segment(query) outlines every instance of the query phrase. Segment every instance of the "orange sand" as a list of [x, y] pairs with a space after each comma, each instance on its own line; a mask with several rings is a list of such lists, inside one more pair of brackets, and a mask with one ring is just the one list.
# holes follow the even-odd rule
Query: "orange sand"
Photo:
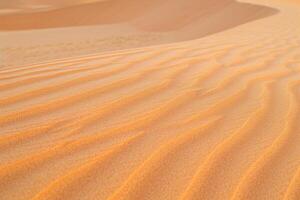
[[300, 3], [296, 0], [188, 0], [98, 0], [88, 1], [72, 0], [38, 1], [5, 0], [0, 5], [0, 200], [88, 200], [92, 199], [125, 200], [195, 200], [227, 200], [257, 200], [300, 200]]

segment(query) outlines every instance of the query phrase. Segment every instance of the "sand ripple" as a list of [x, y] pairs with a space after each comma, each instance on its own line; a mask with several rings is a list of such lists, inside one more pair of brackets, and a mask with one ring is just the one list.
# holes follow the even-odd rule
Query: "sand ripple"
[[41, 64], [0, 68], [0, 199], [33, 199], [38, 200], [73, 199], [107, 199], [111, 200], [130, 199], [179, 199], [183, 200], [200, 199], [278, 199], [295, 200], [300, 199], [300, 89], [300, 14], [294, 5], [276, 3], [276, 9], [281, 9], [279, 14], [243, 25], [221, 33], [194, 41], [106, 53], [48, 62]]

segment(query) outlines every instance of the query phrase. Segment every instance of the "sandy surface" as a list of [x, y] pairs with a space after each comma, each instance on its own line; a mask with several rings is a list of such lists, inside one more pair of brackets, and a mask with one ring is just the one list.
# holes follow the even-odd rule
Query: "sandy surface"
[[125, 200], [175, 200], [214, 200], [249, 200], [300, 200], [300, 11], [300, 3], [296, 0], [249, 0], [245, 1], [221, 0], [216, 1], [200, 0], [152, 0], [63, 1], [37, 0], [26, 1], [9, 0], [0, 2], [0, 188], [0, 200], [88, 200], [92, 199]]
[[[170, 0], [166, 1], [158, 0], [116, 0], [96, 1], [83, 4], [83, 1], [73, 1], [72, 5], [67, 4], [70, 0], [58, 1], [60, 0], [28, 1], [14, 2], [15, 0], [7, 0], [0, 3], [0, 50], [3, 61], [0, 66], [17, 66], [51, 60], [109, 51], [177, 42], [196, 39], [238, 26], [244, 23], [276, 14], [278, 10], [270, 7], [239, 2], [232, 0]], [[11, 9], [11, 14], [6, 12]]]

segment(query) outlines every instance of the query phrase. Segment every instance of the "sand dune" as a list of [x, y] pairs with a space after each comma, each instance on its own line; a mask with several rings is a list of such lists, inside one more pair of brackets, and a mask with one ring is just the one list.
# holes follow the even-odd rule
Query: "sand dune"
[[[192, 36], [201, 38], [184, 42], [163, 44], [168, 41], [160, 38], [156, 42], [160, 45], [105, 52], [60, 59], [56, 56], [46, 58], [37, 53], [35, 59], [21, 60], [19, 65], [2, 62], [0, 76], [0, 199], [11, 200], [107, 199], [118, 200], [162, 199], [166, 200], [223, 199], [272, 199], [300, 200], [300, 103], [300, 5], [297, 1], [263, 0], [249, 0], [241, 2], [227, 1], [192, 1], [207, 13], [195, 19], [198, 7], [191, 7], [191, 14], [185, 18], [176, 13], [174, 18], [168, 18], [168, 12], [160, 23], [155, 23], [157, 14], [166, 12], [167, 6], [162, 1], [154, 0], [145, 7], [138, 1], [132, 1], [136, 7], [127, 6], [124, 13], [133, 16], [144, 15], [130, 23], [148, 32], [175, 29], [174, 41], [179, 41], [179, 35]], [[74, 5], [67, 1], [59, 8], [52, 10], [21, 13], [25, 21], [36, 14], [48, 16], [55, 13], [64, 14], [86, 6], [121, 5], [127, 1], [89, 2], [73, 1]], [[4, 26], [0, 16], [0, 30], [14, 27], [11, 20]], [[176, 0], [170, 9], [179, 9], [185, 1]], [[0, 4], [4, 8], [16, 9], [15, 4]], [[16, 22], [15, 30], [30, 26]], [[46, 24], [33, 24], [39, 26], [53, 26], [55, 20]], [[20, 31], [3, 33], [12, 37]], [[139, 6], [144, 9], [131, 14], [130, 9], [136, 10]], [[40, 40], [36, 52], [44, 48]], [[54, 5], [60, 1], [44, 1]], [[56, 54], [65, 49], [58, 46]], [[42, 1], [28, 1], [33, 5]], [[14, 14], [10, 14], [7, 19], [13, 19]], [[104, 12], [101, 16], [112, 17]], [[29, 33], [40, 33], [38, 29]], [[136, 47], [129, 44], [123, 47]], [[141, 46], [147, 45], [141, 41]]]
[[[210, 26], [200, 28], [207, 30], [208, 29], [217, 28], [222, 30], [249, 21], [276, 13], [276, 9], [272, 9], [267, 7], [237, 2], [233, 0], [224, 0], [220, 1], [194, 0], [189, 1], [179, 0], [171, 0], [167, 1], [155, 0], [150, 1], [132, 0], [113, 0], [99, 1], [87, 2], [74, 1], [72, 5], [68, 5], [67, 2], [62, 1], [51, 1], [42, 3], [27, 2], [23, 12], [8, 14], [0, 16], [0, 29], [5, 30], [11, 30], [38, 29], [58, 27], [79, 26], [111, 24], [124, 24], [128, 26], [132, 26], [142, 30], [153, 31], [171, 31], [176, 30], [187, 31], [186, 27], [199, 23], [203, 24], [207, 21], [211, 22]], [[52, 7], [48, 12], [43, 10], [39, 13], [39, 7]], [[194, 32], [201, 30], [197, 30], [199, 26], [193, 28]], [[9, 1], [12, 4], [20, 5], [18, 3]], [[26, 7], [33, 8], [26, 12]], [[231, 18], [231, 20], [224, 19], [225, 18]], [[4, 9], [8, 7], [2, 6]], [[223, 20], [219, 20], [221, 16]], [[219, 23], [214, 25], [213, 23]]]
[[[135, 0], [81, 1], [74, 1], [70, 6], [70, 1], [28, 1], [21, 3], [9, 0], [0, 3], [0, 32], [0, 39], [1, 43], [0, 47], [5, 65], [17, 66], [25, 64], [39, 63], [43, 61], [83, 55], [95, 53], [154, 45], [164, 44], [195, 39], [229, 29], [248, 22], [276, 14], [278, 9], [262, 5], [258, 5], [230, 0], [215, 1], [199, 0], [170, 0], [166, 1], [156, 0], [147, 1]], [[8, 13], [8, 9], [13, 12]]]

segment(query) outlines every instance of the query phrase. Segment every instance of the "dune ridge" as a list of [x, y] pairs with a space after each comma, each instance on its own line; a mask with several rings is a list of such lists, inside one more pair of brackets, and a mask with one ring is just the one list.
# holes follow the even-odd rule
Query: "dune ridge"
[[[11, 200], [55, 200], [70, 199], [74, 200], [105, 199], [111, 200], [162, 199], [168, 200], [227, 199], [238, 200], [247, 199], [298, 200], [300, 196], [300, 109], [300, 4], [295, 1], [263, 0], [248, 0], [241, 3], [256, 5], [257, 10], [251, 9], [250, 20], [209, 36], [195, 40], [122, 50], [88, 55], [14, 66], [6, 65], [0, 68], [0, 199]], [[267, 8], [277, 12], [266, 16], [260, 8]]]
[[[16, 6], [0, 5], [0, 51], [3, 55], [4, 64], [0, 63], [0, 66], [17, 66], [42, 62], [50, 60], [102, 52], [156, 45], [196, 39], [232, 28], [251, 21], [278, 14], [278, 9], [267, 6], [250, 3], [239, 2], [232, 0], [213, 1], [201, 0], [170, 0], [166, 1], [156, 0], [149, 1], [141, 0], [76, 1], [72, 3], [68, 1], [44, 1], [45, 4], [51, 4], [53, 8], [49, 10], [39, 10], [36, 6], [44, 2], [36, 1], [20, 2], [16, 0], [9, 0], [7, 4]], [[34, 8], [9, 14], [5, 12], [1, 15], [1, 10], [18, 9], [17, 5], [23, 4], [30, 5]]]

